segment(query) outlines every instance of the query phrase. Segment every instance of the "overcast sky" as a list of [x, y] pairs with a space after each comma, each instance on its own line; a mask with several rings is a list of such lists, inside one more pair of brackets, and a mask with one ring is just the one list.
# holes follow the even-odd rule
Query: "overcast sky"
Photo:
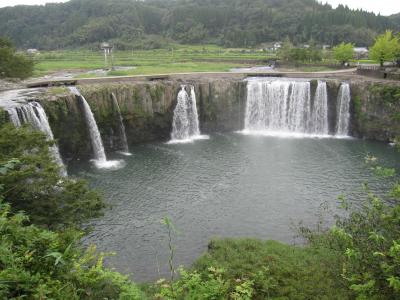
[[[376, 13], [380, 13], [383, 15], [389, 15], [397, 13], [400, 13], [400, 0], [318, 0], [324, 3], [329, 2], [334, 8], [339, 4], [345, 4], [354, 9], [361, 8], [367, 11], [372, 11]], [[0, 7], [10, 6], [22, 4], [34, 5], [35, 4], [42, 4], [52, 2], [66, 2], [69, 0], [0, 0]]]

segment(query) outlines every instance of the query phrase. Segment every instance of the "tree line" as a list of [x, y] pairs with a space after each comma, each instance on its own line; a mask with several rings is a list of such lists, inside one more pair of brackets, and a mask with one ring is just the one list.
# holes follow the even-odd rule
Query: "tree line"
[[[308, 62], [313, 63], [321, 62], [323, 59], [334, 60], [343, 66], [347, 65], [352, 60], [355, 58], [355, 51], [353, 43], [342, 42], [331, 49], [333, 50], [323, 50], [315, 45], [316, 44], [307, 45], [307, 47], [295, 47], [291, 41], [287, 38], [278, 52], [278, 59], [283, 62], [296, 63], [304, 63]], [[376, 37], [374, 43], [370, 45], [369, 54], [368, 58], [379, 63], [382, 67], [386, 61], [387, 62], [395, 63], [396, 65], [400, 67], [400, 34], [394, 35], [392, 31], [388, 30], [386, 32]]]
[[65, 3], [42, 6], [20, 6], [0, 9], [0, 32], [12, 39], [19, 48], [55, 49], [81, 47], [98, 47], [99, 42], [107, 40], [112, 42], [120, 49], [142, 48], [142, 49], [166, 47], [168, 43], [175, 42], [191, 44], [202, 43], [211, 43], [229, 47], [252, 47], [265, 42], [283, 41], [287, 37], [296, 44], [313, 40], [320, 44], [336, 45], [343, 41], [361, 46], [366, 46], [372, 43], [376, 35], [382, 33], [387, 29], [398, 30], [400, 25], [397, 17], [386, 17], [359, 10], [353, 10], [341, 5], [334, 10], [329, 4], [321, 4], [314, 0], [154, 0], [141, 1], [122, 0], [72, 0]]

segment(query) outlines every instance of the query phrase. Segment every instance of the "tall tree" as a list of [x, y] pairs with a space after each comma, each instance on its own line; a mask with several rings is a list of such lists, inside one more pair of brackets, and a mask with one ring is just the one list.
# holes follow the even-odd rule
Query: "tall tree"
[[392, 31], [387, 30], [384, 34], [383, 34], [377, 37], [375, 43], [372, 47], [370, 51], [370, 55], [371, 59], [378, 61], [380, 64], [382, 68], [384, 63], [384, 62], [391, 61], [395, 60], [396, 51], [398, 46], [398, 42], [397, 38], [393, 36]]
[[289, 61], [291, 58], [291, 53], [294, 46], [289, 37], [286, 37], [284, 42], [283, 43], [281, 48], [279, 49], [278, 54], [279, 59], [283, 60], [284, 61]]
[[397, 65], [397, 67], [400, 67], [400, 33], [398, 33], [396, 37], [397, 39], [397, 44], [395, 52], [395, 58]]
[[353, 58], [354, 52], [354, 48], [353, 44], [349, 43], [345, 44], [347, 43], [342, 42], [341, 44], [333, 48], [334, 56], [334, 58], [338, 61], [343, 65], [345, 65], [349, 60]]
[[34, 65], [32, 60], [24, 55], [17, 53], [10, 40], [5, 38], [0, 38], [0, 78], [18, 78], [22, 79], [27, 78], [31, 76], [33, 72], [33, 67]]

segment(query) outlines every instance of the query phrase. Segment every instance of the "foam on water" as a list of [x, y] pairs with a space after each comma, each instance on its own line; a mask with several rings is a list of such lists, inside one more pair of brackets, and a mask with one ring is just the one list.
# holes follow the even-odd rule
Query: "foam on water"
[[294, 132], [288, 131], [284, 131], [262, 130], [248, 130], [244, 130], [237, 132], [244, 135], [265, 136], [269, 137], [290, 138], [312, 138], [323, 139], [330, 138], [334, 138], [336, 137], [328, 134], [313, 134]]
[[209, 135], [197, 135], [186, 139], [175, 139], [171, 140], [166, 144], [179, 144], [192, 143], [196, 141], [197, 140], [208, 140], [210, 138]]
[[123, 168], [127, 165], [126, 164], [124, 160], [108, 160], [104, 161], [100, 160], [91, 160], [91, 161], [95, 166], [95, 167], [99, 169], [114, 170], [118, 170]]
[[133, 154], [129, 152], [119, 151], [117, 151], [117, 153], [122, 155], [125, 156], [132, 156]]

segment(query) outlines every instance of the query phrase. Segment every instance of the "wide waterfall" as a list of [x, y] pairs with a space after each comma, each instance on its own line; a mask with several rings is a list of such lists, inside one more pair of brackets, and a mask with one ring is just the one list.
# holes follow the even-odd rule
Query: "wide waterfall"
[[93, 151], [95, 159], [94, 160], [96, 167], [101, 168], [119, 168], [123, 161], [108, 161], [106, 157], [105, 151], [99, 130], [95, 119], [92, 111], [89, 105], [84, 96], [80, 94], [79, 90], [75, 87], [69, 87], [70, 91], [81, 99], [83, 107], [85, 119], [88, 128], [92, 146]]
[[[46, 114], [42, 106], [37, 102], [33, 101], [21, 106], [11, 107], [7, 109], [10, 119], [13, 124], [18, 127], [23, 123], [27, 123], [32, 125], [36, 129], [46, 134], [48, 141], [54, 141], [54, 136], [52, 131]], [[58, 146], [55, 144], [48, 148], [52, 155], [54, 160], [60, 168], [60, 172], [62, 176], [67, 176], [67, 172], [59, 151]]]
[[182, 86], [182, 87], [178, 94], [177, 99], [177, 104], [174, 112], [172, 128], [171, 139], [170, 143], [180, 143], [191, 142], [197, 139], [207, 139], [208, 136], [201, 135], [199, 127], [199, 120], [198, 116], [196, 98], [195, 91], [193, 86], [189, 87], [191, 88], [190, 95], [186, 92], [186, 86]]
[[350, 86], [348, 83], [342, 83], [340, 87], [339, 93], [338, 96], [338, 107], [337, 118], [336, 135], [339, 136], [343, 136], [345, 137], [349, 135], [350, 112], [350, 103], [351, 99]]
[[312, 100], [311, 85], [310, 81], [297, 80], [253, 78], [248, 80], [247, 91], [247, 100], [245, 120], [245, 129], [243, 132], [249, 134], [260, 134], [278, 136], [290, 136], [301, 137], [305, 136], [316, 137], [325, 137], [329, 135], [328, 116], [328, 95], [326, 82], [319, 81], [316, 90], [314, 98]]
[[111, 96], [113, 100], [113, 102], [118, 114], [118, 118], [119, 124], [120, 134], [122, 150], [120, 153], [124, 155], [130, 156], [131, 154], [129, 151], [125, 127], [123, 122], [123, 118], [120, 109], [119, 104], [116, 97], [114, 93], [112, 93]]

